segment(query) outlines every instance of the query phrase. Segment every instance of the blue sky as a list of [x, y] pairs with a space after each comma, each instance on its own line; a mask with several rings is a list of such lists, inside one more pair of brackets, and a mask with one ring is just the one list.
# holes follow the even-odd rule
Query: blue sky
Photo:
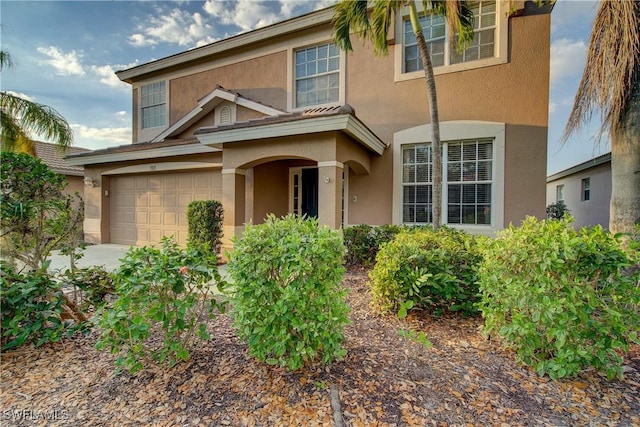
[[[128, 68], [279, 21], [331, 4], [332, 0], [292, 0], [268, 1], [248, 0], [226, 1], [21, 1], [3, 0], [0, 4], [1, 30], [0, 45], [13, 56], [14, 67], [2, 70], [0, 88], [55, 108], [68, 120], [74, 130], [76, 146], [94, 149], [131, 143], [131, 95], [130, 86], [118, 80], [114, 71]], [[548, 158], [548, 172], [553, 173], [607, 152], [609, 144], [596, 145], [593, 138], [598, 126], [592, 125], [563, 145], [559, 143], [583, 69], [590, 31], [596, 8], [595, 1], [559, 0], [552, 13], [550, 102]]]

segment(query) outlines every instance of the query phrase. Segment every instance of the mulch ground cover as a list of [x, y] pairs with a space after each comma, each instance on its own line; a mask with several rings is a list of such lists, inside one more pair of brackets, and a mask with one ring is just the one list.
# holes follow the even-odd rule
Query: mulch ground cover
[[436, 317], [422, 315], [409, 319], [413, 327], [423, 330], [434, 346], [429, 349], [399, 336], [398, 329], [402, 326], [397, 319], [378, 315], [371, 309], [366, 270], [351, 269], [345, 276], [343, 285], [348, 288], [352, 324], [347, 327], [345, 346], [349, 352], [344, 360], [325, 366], [315, 366], [291, 373], [259, 362], [248, 355], [246, 344], [237, 341], [229, 317], [219, 316], [210, 323], [212, 339], [191, 352], [190, 360], [173, 368], [153, 365], [133, 376], [126, 373], [114, 374], [114, 355], [93, 350], [96, 335], [78, 336], [60, 343], [39, 348], [25, 347], [2, 354], [0, 381], [0, 425], [139, 426], [331, 426], [333, 414], [329, 389], [338, 387], [345, 426], [640, 426], [640, 349], [635, 346], [626, 358], [625, 379], [609, 381], [595, 371], [586, 371], [576, 378], [553, 381], [515, 363], [513, 354], [503, 350], [497, 342], [486, 340], [479, 331], [482, 319], [463, 319], [454, 316]]

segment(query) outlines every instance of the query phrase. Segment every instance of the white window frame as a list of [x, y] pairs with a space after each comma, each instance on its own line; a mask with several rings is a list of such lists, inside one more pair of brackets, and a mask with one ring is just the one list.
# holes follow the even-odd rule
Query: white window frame
[[581, 201], [583, 202], [587, 202], [591, 200], [591, 182], [590, 177], [586, 177], [581, 179]]
[[[494, 235], [496, 231], [504, 229], [504, 202], [505, 138], [506, 124], [495, 122], [471, 121], [449, 121], [440, 123], [440, 136], [443, 143], [443, 171], [442, 196], [442, 208], [441, 215], [444, 224], [478, 234]], [[493, 153], [491, 203], [491, 219], [489, 225], [455, 224], [447, 224], [447, 214], [448, 198], [446, 175], [446, 164], [447, 146], [443, 142], [493, 138]], [[403, 201], [402, 166], [403, 162], [402, 153], [403, 145], [412, 144], [431, 143], [431, 124], [406, 129], [395, 133], [393, 143], [393, 197], [392, 220], [394, 224], [402, 225], [402, 205]]]
[[296, 102], [296, 95], [295, 54], [297, 50], [304, 49], [324, 44], [332, 43], [333, 41], [324, 37], [315, 36], [304, 38], [297, 43], [290, 45], [287, 49], [287, 79], [288, 85], [287, 92], [287, 111], [301, 111], [313, 108], [327, 107], [341, 105], [345, 103], [346, 71], [346, 54], [343, 49], [339, 49], [339, 54], [340, 66], [338, 71], [339, 87], [339, 95], [337, 101], [324, 104], [319, 104], [311, 106], [297, 107]]
[[[448, 65], [434, 67], [434, 75], [444, 74], [502, 64], [508, 63], [508, 19], [506, 7], [506, 2], [496, 0], [496, 21], [495, 26], [494, 57]], [[424, 78], [424, 71], [420, 70], [409, 72], [404, 72], [404, 20], [410, 15], [406, 6], [403, 14], [397, 14], [395, 22], [395, 38], [397, 42], [394, 48], [394, 72], [395, 82]], [[445, 56], [448, 57], [449, 43], [448, 29], [446, 29], [447, 35], [445, 41]]]
[[556, 185], [556, 203], [563, 202], [564, 202], [565, 199], [564, 194], [565, 185], [563, 184], [558, 184], [560, 185]]
[[[137, 108], [138, 112], [138, 121], [137, 125], [138, 129], [138, 136], [137, 141], [149, 141], [158, 135], [163, 131], [169, 127], [169, 86], [170, 84], [168, 80], [156, 80], [154, 81], [146, 81], [137, 85], [138, 93], [138, 104]], [[161, 82], [159, 81], [164, 81], [165, 87], [165, 98], [164, 102], [165, 108], [165, 124], [162, 126], [143, 128], [142, 108], [142, 87], [155, 83]]]

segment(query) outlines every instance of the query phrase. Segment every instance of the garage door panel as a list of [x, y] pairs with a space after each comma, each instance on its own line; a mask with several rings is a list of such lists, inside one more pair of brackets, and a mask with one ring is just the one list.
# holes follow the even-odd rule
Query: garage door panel
[[160, 194], [150, 194], [149, 197], [149, 207], [160, 208], [162, 207], [162, 195]]
[[149, 196], [146, 194], [142, 194], [137, 196], [135, 204], [136, 209], [145, 208], [149, 207]]
[[140, 175], [114, 176], [111, 179], [110, 207], [111, 211], [111, 242], [116, 243], [142, 246], [156, 244], [165, 236], [174, 236], [179, 244], [185, 244], [188, 238], [188, 222], [186, 214], [188, 205], [192, 200], [221, 200], [221, 177], [220, 170], [208, 170], [206, 171], [162, 173]]
[[163, 177], [163, 188], [166, 190], [176, 189], [177, 185], [176, 182], [176, 178], [172, 176], [165, 176], [167, 177]]
[[163, 216], [162, 212], [150, 212], [149, 215], [149, 224], [153, 226], [159, 226], [163, 225]]
[[144, 211], [146, 212], [136, 212], [135, 217], [135, 223], [137, 224], [144, 225], [148, 225], [149, 221], [148, 216], [149, 218], [148, 212]]

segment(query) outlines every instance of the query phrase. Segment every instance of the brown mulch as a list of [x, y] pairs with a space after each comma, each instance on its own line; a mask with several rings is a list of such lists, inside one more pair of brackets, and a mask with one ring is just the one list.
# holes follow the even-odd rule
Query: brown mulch
[[430, 350], [399, 336], [400, 323], [392, 317], [378, 317], [370, 307], [366, 270], [351, 270], [345, 275], [344, 284], [349, 290], [352, 323], [346, 330], [347, 358], [327, 366], [316, 366], [292, 373], [268, 366], [248, 356], [247, 347], [235, 337], [229, 318], [220, 316], [211, 322], [212, 340], [192, 351], [190, 361], [170, 369], [165, 366], [152, 366], [133, 376], [126, 373], [114, 374], [113, 355], [93, 350], [96, 335], [78, 336], [64, 342], [39, 348], [22, 348], [2, 354], [0, 381], [0, 425], [32, 425], [109, 426], [116, 425], [201, 426], [329, 426], [332, 422], [329, 386], [338, 386], [345, 424], [351, 426], [578, 426], [640, 426], [640, 349], [635, 346], [626, 358], [625, 380], [608, 381], [601, 375], [589, 370], [576, 378], [552, 381], [514, 362], [514, 357], [495, 342], [484, 340], [478, 329], [482, 320], [424, 316], [409, 320], [422, 329], [433, 344]]

